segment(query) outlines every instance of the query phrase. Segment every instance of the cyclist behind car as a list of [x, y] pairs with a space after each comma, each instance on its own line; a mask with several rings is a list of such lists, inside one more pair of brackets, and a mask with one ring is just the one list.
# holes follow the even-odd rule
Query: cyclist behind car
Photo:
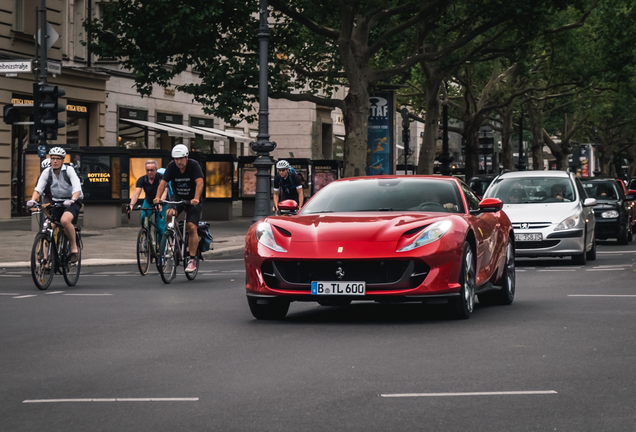
[[76, 239], [74, 224], [77, 220], [81, 207], [81, 201], [84, 196], [82, 191], [80, 179], [72, 166], [65, 166], [63, 162], [67, 152], [61, 147], [55, 147], [50, 149], [49, 153], [51, 166], [45, 169], [42, 173], [33, 192], [31, 200], [27, 201], [27, 207], [32, 208], [36, 206], [37, 201], [44, 192], [47, 186], [50, 186], [51, 196], [53, 203], [63, 203], [63, 208], [52, 208], [52, 215], [54, 219], [59, 220], [70, 243], [70, 258], [71, 262], [76, 262], [79, 257], [79, 251]]
[[172, 150], [173, 161], [168, 164], [164, 173], [153, 202], [158, 205], [160, 201], [158, 197], [163, 195], [169, 182], [172, 181], [174, 193], [170, 198], [171, 201], [190, 200], [190, 205], [186, 206], [181, 204], [177, 205], [169, 204], [167, 211], [167, 218], [177, 217], [185, 208], [186, 214], [186, 226], [189, 239], [188, 248], [190, 255], [185, 271], [189, 273], [196, 271], [196, 260], [195, 255], [197, 250], [199, 239], [197, 231], [202, 209], [200, 202], [204, 184], [204, 178], [202, 170], [198, 162], [188, 158], [189, 152], [188, 148], [182, 144], [178, 144]]
[[273, 197], [274, 205], [273, 210], [274, 212], [278, 211], [278, 202], [291, 199], [297, 202], [300, 209], [302, 207], [304, 198], [303, 195], [303, 191], [302, 180], [298, 174], [294, 172], [290, 172], [290, 164], [284, 160], [279, 160], [276, 166], [278, 173], [275, 177], [274, 182]]
[[[145, 197], [142, 204], [142, 209], [150, 209], [154, 208], [154, 201], [160, 183], [162, 179], [162, 174], [158, 172], [157, 162], [153, 160], [148, 160], [145, 165], [146, 174], [138, 179], [136, 183], [136, 188], [130, 202], [127, 207], [128, 214], [137, 202], [143, 188], [145, 194]], [[158, 210], [162, 217], [156, 217], [155, 220], [157, 227], [157, 243], [160, 243], [165, 230], [165, 226], [166, 208], [162, 209], [162, 205], [158, 205]], [[146, 211], [142, 211], [141, 220], [142, 227], [144, 224], [144, 220], [150, 214]], [[167, 193], [166, 190], [161, 198], [165, 200]]]

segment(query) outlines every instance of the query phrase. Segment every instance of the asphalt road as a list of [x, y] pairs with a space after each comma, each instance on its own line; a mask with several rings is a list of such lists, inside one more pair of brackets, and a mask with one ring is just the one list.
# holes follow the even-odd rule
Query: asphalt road
[[636, 332], [636, 244], [621, 247], [609, 242], [598, 246], [598, 259], [584, 267], [559, 259], [517, 261], [517, 295], [513, 306], [477, 307], [469, 321], [449, 320], [442, 306], [356, 304], [345, 308], [293, 303], [285, 322], [254, 321], [247, 306], [244, 293], [244, 268], [240, 255], [203, 263], [200, 277], [189, 283], [182, 274], [169, 285], [164, 285], [156, 273], [141, 278], [133, 266], [84, 268], [78, 286], [69, 289], [57, 275], [48, 291], [37, 291], [27, 271], [13, 269], [0, 272], [0, 431], [511, 431], [634, 431], [636, 422], [636, 356], [634, 340]]

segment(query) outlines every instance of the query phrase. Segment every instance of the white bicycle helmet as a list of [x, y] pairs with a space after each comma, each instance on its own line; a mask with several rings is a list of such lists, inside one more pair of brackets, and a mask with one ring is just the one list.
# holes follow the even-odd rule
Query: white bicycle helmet
[[278, 169], [288, 169], [290, 165], [289, 164], [286, 160], [281, 160], [277, 162], [276, 167]]
[[53, 156], [51, 155], [59, 156], [63, 158], [66, 156], [66, 152], [63, 148], [59, 147], [54, 147], [49, 150], [49, 155]]
[[177, 144], [172, 150], [171, 154], [173, 158], [178, 158], [187, 157], [189, 153], [188, 149], [185, 145], [181, 144]]
[[45, 158], [41, 163], [41, 168], [44, 169], [48, 168], [51, 164], [51, 160], [49, 158]]

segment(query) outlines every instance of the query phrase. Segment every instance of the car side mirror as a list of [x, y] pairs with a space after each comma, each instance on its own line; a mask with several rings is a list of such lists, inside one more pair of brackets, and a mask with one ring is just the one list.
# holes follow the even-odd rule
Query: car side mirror
[[597, 200], [594, 198], [586, 198], [583, 203], [584, 208], [585, 207], [589, 207], [594, 206], [597, 204]]
[[285, 200], [278, 203], [278, 209], [282, 212], [294, 213], [298, 211], [298, 204], [295, 200], [290, 199], [286, 200]]
[[494, 198], [484, 198], [479, 204], [479, 208], [480, 212], [497, 212], [503, 209], [503, 203], [500, 199]]

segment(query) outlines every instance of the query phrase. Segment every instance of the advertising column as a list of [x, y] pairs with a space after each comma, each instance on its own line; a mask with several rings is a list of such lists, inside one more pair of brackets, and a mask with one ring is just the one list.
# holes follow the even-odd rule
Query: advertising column
[[394, 170], [393, 163], [393, 150], [394, 144], [393, 133], [395, 112], [394, 111], [394, 93], [389, 91], [371, 93], [370, 100], [371, 104], [368, 121], [368, 142], [366, 168], [366, 175], [372, 175], [393, 174]]

